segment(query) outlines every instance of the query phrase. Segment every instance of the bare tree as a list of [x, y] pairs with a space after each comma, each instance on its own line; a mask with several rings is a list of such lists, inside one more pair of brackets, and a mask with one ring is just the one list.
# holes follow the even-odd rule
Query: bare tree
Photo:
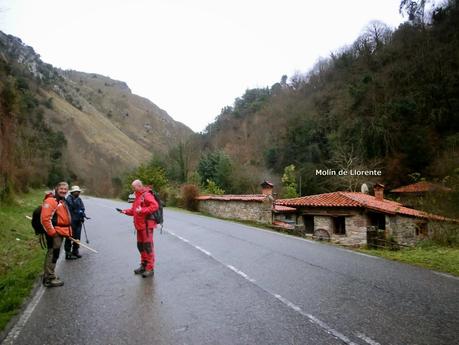
[[364, 31], [364, 36], [367, 40], [369, 44], [373, 47], [373, 50], [378, 49], [382, 45], [388, 42], [391, 36], [392, 31], [386, 24], [380, 21], [375, 20], [370, 22], [367, 26]]
[[424, 17], [426, 5], [431, 0], [401, 0], [399, 11], [402, 15], [404, 14], [408, 15], [409, 21], [417, 23], [424, 23]]
[[337, 171], [341, 170], [346, 172], [346, 174], [334, 176], [334, 180], [332, 184], [337, 188], [341, 189], [343, 188], [349, 191], [359, 191], [361, 184], [369, 180], [369, 176], [353, 174], [350, 172], [354, 170], [361, 171], [380, 169], [381, 161], [368, 161], [364, 162], [354, 151], [353, 146], [349, 149], [342, 148], [334, 152], [334, 156], [330, 161], [334, 170]]

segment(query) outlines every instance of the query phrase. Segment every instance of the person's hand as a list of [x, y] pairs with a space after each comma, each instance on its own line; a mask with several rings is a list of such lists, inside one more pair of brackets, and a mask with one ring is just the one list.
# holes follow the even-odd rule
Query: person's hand
[[141, 208], [139, 205], [136, 209], [136, 211], [137, 213], [141, 213]]

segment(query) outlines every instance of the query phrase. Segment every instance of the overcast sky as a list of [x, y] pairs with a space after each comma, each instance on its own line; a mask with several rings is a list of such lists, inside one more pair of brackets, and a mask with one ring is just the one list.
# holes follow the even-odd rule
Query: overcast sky
[[320, 56], [325, 57], [342, 46], [352, 43], [371, 20], [379, 20], [395, 28], [404, 20], [398, 12], [400, 0], [336, 0], [320, 1], [298, 0], [233, 0], [229, 1], [209, 0], [132, 0], [128, 1], [110, 0], [0, 0], [0, 30], [19, 37], [38, 52], [44, 61], [57, 67], [101, 74], [127, 82], [134, 93], [146, 97], [165, 110], [175, 119], [184, 123], [196, 131], [200, 131], [218, 115], [224, 106], [229, 105], [248, 88], [270, 86], [279, 80], [283, 74], [291, 76], [296, 72], [307, 72]]

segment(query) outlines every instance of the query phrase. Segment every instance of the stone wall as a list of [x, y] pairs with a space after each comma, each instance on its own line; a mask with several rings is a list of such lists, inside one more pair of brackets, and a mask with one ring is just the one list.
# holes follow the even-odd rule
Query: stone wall
[[345, 245], [358, 246], [365, 245], [367, 238], [367, 227], [369, 224], [369, 219], [362, 213], [354, 211], [350, 211], [351, 215], [345, 217], [345, 226], [346, 234], [342, 235], [334, 234], [333, 216], [322, 216], [314, 215], [314, 230], [323, 229], [327, 230], [331, 236], [331, 241], [337, 243]]
[[367, 227], [370, 223], [368, 217], [362, 213], [356, 212], [354, 215], [345, 217], [346, 236], [338, 236], [337, 240], [342, 244], [354, 246], [361, 246], [367, 244]]
[[268, 197], [264, 202], [254, 201], [233, 201], [211, 200], [199, 200], [199, 210], [210, 215], [223, 218], [244, 220], [267, 224], [272, 224], [272, 202]]
[[331, 236], [333, 233], [333, 218], [329, 216], [314, 216], [314, 231], [315, 231], [319, 229], [323, 229], [328, 231]]
[[407, 245], [415, 245], [419, 239], [416, 233], [416, 229], [418, 228], [418, 224], [425, 223], [425, 221], [416, 218], [399, 215], [387, 217], [385, 218], [390, 220], [386, 223], [387, 234], [395, 239], [399, 243]]

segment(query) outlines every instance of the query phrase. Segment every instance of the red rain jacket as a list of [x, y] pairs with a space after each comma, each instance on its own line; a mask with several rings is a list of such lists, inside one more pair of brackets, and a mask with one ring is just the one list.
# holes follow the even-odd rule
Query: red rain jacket
[[[125, 215], [133, 216], [134, 224], [137, 231], [144, 230], [148, 227], [148, 229], [153, 229], [156, 225], [155, 220], [145, 219], [150, 215], [157, 210], [158, 210], [159, 206], [151, 192], [151, 188], [145, 187], [141, 191], [135, 192], [135, 196], [136, 196], [131, 208], [122, 211]], [[135, 210], [140, 206], [141, 208], [140, 213]]]

